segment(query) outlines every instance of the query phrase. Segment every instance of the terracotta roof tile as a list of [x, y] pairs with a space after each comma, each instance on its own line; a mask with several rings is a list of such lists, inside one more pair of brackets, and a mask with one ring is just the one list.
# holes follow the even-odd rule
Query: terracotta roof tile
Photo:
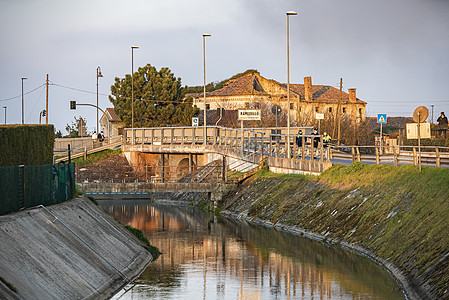
[[110, 121], [117, 122], [121, 122], [122, 120], [120, 118], [115, 112], [114, 108], [107, 108], [106, 111], [108, 113]]
[[[234, 96], [247, 95], [269, 95], [264, 89], [258, 78], [261, 75], [247, 74], [243, 76], [233, 80], [228, 81], [223, 88], [210, 92], [206, 92], [206, 97]], [[312, 97], [314, 102], [331, 103], [337, 103], [339, 98], [340, 90], [334, 87], [325, 85], [312, 85]], [[300, 96], [303, 101], [305, 98], [304, 84], [290, 84], [291, 93], [292, 92]], [[342, 103], [346, 103], [349, 102], [349, 94], [345, 92], [342, 92]], [[271, 80], [275, 84], [277, 84], [286, 90], [287, 86], [286, 84]], [[198, 98], [203, 96], [203, 93], [197, 93], [188, 95]], [[363, 104], [367, 103], [357, 98], [355, 103]]]

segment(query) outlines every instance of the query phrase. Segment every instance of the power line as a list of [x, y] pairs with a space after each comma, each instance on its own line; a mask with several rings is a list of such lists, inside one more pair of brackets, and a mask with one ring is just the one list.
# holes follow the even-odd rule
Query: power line
[[[136, 98], [133, 100], [138, 100], [142, 101], [151, 102], [171, 103], [183, 103], [186, 101], [179, 100], [181, 101], [171, 100], [164, 100], [150, 99]], [[89, 91], [71, 87], [66, 86], [54, 83], [49, 83], [54, 86], [68, 89], [80, 92], [91, 94], [96, 94], [96, 92]], [[121, 98], [131, 100], [131, 97], [119, 97]], [[109, 96], [110, 95], [106, 94], [99, 93], [99, 95], [105, 96]]]
[[[2, 99], [0, 99], [0, 102], [13, 100], [14, 99], [20, 98], [22, 96], [22, 94], [14, 97]], [[30, 91], [23, 94], [24, 95], [27, 95], [35, 91], [44, 86], [46, 85], [44, 84], [41, 85], [34, 89]]]

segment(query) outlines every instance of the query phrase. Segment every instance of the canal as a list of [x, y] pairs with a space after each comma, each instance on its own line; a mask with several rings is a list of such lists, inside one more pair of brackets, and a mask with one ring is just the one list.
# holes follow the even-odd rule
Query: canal
[[143, 231], [150, 241], [164, 253], [159, 259], [151, 263], [138, 279], [114, 296], [114, 299], [405, 299], [399, 287], [386, 271], [366, 258], [360, 257], [336, 247], [286, 232], [236, 220], [211, 215], [193, 207], [168, 204], [155, 204], [148, 201], [136, 200], [104, 200], [98, 201], [101, 207], [124, 224], [128, 224]]

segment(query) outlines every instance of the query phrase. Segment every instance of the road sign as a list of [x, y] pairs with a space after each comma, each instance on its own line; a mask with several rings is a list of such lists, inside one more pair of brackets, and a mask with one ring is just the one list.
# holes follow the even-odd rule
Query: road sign
[[421, 107], [416, 108], [413, 114], [413, 118], [415, 122], [420, 123], [424, 123], [428, 116], [428, 111], [427, 107], [423, 106], [419, 106]]
[[192, 126], [198, 126], [199, 124], [199, 118], [197, 117], [193, 117], [192, 120]]
[[387, 122], [387, 115], [385, 114], [378, 114], [377, 119], [377, 123], [382, 124], [386, 124]]
[[422, 123], [420, 124], [419, 137], [418, 134], [418, 123], [407, 123], [406, 126], [406, 131], [407, 139], [429, 138], [431, 138], [431, 136], [430, 123]]
[[238, 110], [238, 120], [261, 120], [261, 110]]
[[281, 113], [282, 110], [280, 106], [278, 105], [273, 105], [272, 109], [272, 113], [276, 115]]
[[324, 113], [316, 113], [316, 119], [319, 120], [323, 120], [324, 118]]

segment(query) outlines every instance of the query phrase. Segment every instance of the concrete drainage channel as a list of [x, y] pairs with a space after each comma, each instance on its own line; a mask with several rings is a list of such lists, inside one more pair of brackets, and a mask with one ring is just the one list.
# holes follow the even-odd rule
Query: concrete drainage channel
[[47, 207], [39, 207], [7, 215], [0, 217], [0, 268], [1, 272], [0, 285], [0, 298], [5, 299], [107, 299], [140, 274], [152, 260], [152, 256], [135, 237], [120, 224], [86, 198], [79, 198], [59, 204]]

